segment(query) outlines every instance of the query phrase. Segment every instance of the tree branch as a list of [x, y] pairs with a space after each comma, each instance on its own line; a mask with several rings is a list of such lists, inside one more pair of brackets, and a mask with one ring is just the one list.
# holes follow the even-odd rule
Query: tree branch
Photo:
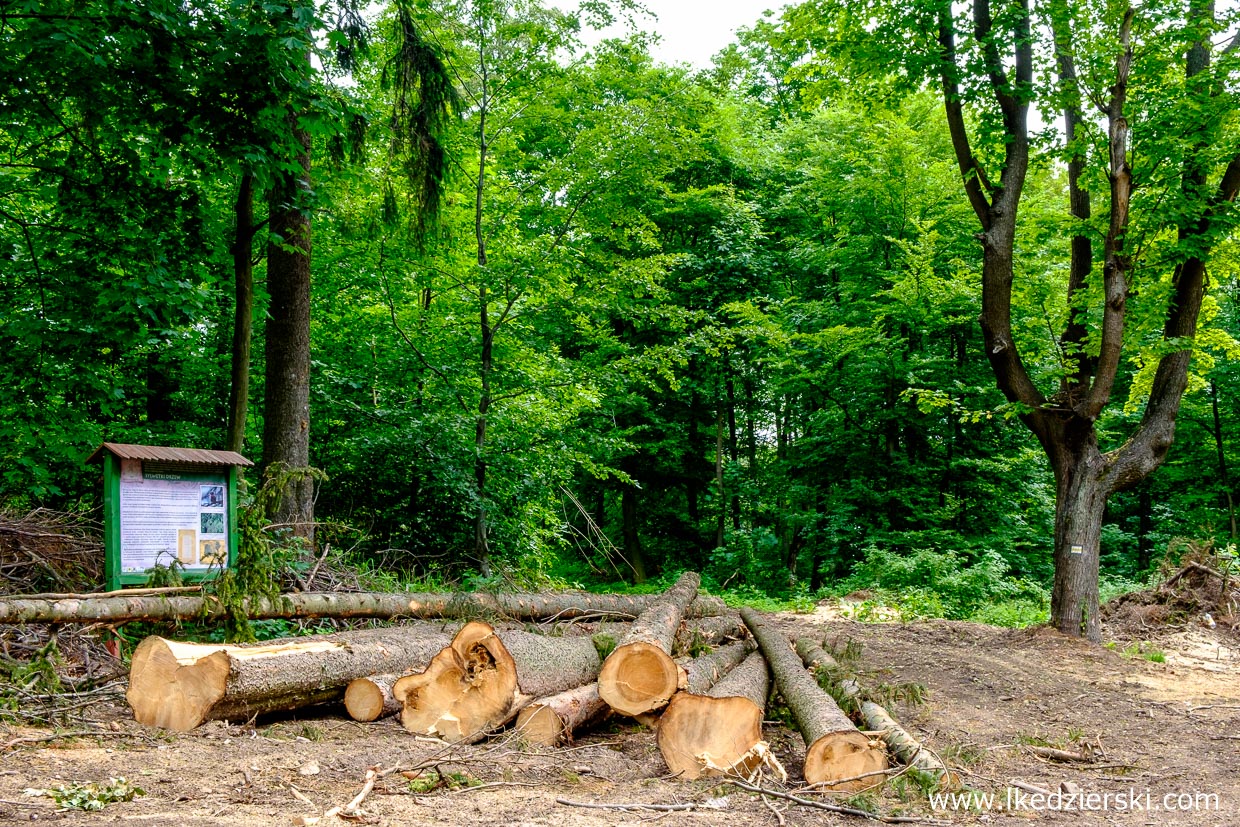
[[983, 189], [984, 178], [980, 164], [972, 152], [964, 119], [963, 108], [957, 75], [959, 70], [956, 55], [954, 24], [951, 15], [950, 3], [943, 3], [939, 10], [939, 36], [941, 67], [940, 71], [945, 109], [953, 146], [969, 201], [984, 230], [988, 230], [990, 223], [990, 203]]
[[1126, 275], [1131, 266], [1129, 255], [1125, 255], [1124, 244], [1129, 222], [1129, 209], [1132, 192], [1132, 171], [1127, 159], [1128, 149], [1129, 125], [1124, 112], [1132, 60], [1131, 26], [1134, 15], [1133, 8], [1127, 7], [1118, 34], [1121, 51], [1116, 62], [1116, 77], [1107, 111], [1108, 127], [1110, 198], [1110, 220], [1104, 246], [1103, 278], [1105, 298], [1100, 349], [1093, 385], [1079, 413], [1090, 421], [1096, 420], [1109, 401], [1122, 355], [1128, 287]]

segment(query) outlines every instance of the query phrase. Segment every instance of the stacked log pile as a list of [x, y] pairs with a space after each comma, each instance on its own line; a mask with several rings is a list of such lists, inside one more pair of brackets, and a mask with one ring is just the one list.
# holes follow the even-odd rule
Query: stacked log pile
[[[811, 640], [791, 641], [768, 616], [749, 608], [730, 614], [715, 599], [698, 597], [698, 575], [686, 572], [665, 594], [640, 599], [618, 595], [417, 597], [418, 603], [458, 617], [462, 606], [486, 607], [494, 624], [474, 619], [455, 629], [419, 620], [391, 627], [246, 646], [192, 644], [152, 637], [142, 642], [133, 656], [128, 697], [138, 722], [184, 731], [212, 719], [248, 719], [261, 713], [340, 701], [353, 719], [370, 722], [394, 714], [410, 733], [466, 744], [506, 730], [531, 743], [558, 745], [613, 713], [657, 722], [657, 744], [671, 772], [687, 779], [716, 775], [750, 778], [761, 769], [784, 773], [762, 737], [762, 722], [773, 686], [788, 706], [807, 747], [802, 773], [806, 782], [826, 791], [854, 791], [882, 784], [889, 752], [911, 767], [949, 783], [955, 778], [878, 706], [863, 698], [855, 682], [845, 682], [841, 696], [855, 695], [863, 728], [881, 733], [862, 732], [817, 681], [813, 670], [835, 665], [830, 656]], [[580, 623], [549, 635], [504, 626], [494, 614], [500, 606], [522, 619], [630, 615], [628, 625]]]

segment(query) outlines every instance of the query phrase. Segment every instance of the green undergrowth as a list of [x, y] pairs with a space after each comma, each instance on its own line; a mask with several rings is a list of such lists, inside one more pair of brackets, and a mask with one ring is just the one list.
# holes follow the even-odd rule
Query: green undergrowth
[[[843, 599], [844, 614], [863, 622], [911, 621], [927, 619], [965, 620], [1003, 627], [1022, 627], [1049, 622], [1050, 590], [1040, 582], [1018, 576], [997, 552], [985, 551], [968, 559], [955, 552], [924, 549], [906, 553], [872, 547], [854, 567], [851, 575], [829, 591], [829, 596]], [[1144, 588], [1149, 584], [1120, 577], [1110, 577], [1103, 575], [1100, 585], [1101, 598], [1104, 603], [1120, 595]]]

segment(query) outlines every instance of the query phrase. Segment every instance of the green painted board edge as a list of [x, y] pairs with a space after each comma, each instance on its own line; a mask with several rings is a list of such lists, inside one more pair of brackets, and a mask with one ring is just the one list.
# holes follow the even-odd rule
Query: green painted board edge
[[[107, 591], [114, 591], [120, 588], [123, 581], [131, 580], [132, 576], [121, 576], [120, 543], [120, 476], [119, 459], [110, 452], [105, 452], [104, 457], [105, 576], [105, 586]], [[143, 576], [140, 582], [145, 582], [147, 578]]]
[[[132, 585], [145, 585], [150, 581], [147, 573], [123, 573], [121, 569], [120, 472], [120, 460], [114, 454], [105, 451], [103, 456], [104, 476], [104, 578], [106, 591], [113, 591]], [[237, 505], [238, 501], [237, 489], [241, 478], [238, 466], [226, 466], [228, 513], [228, 568], [232, 567], [237, 560], [239, 544]], [[222, 569], [215, 567], [205, 569], [183, 570], [180, 575], [184, 582], [195, 582], [214, 579], [219, 576]]]

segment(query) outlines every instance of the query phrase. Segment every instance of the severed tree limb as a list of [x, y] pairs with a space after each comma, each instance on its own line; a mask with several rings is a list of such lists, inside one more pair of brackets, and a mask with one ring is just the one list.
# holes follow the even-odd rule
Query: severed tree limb
[[1068, 763], [1078, 763], [1091, 764], [1096, 762], [1096, 755], [1084, 752], [1076, 752], [1050, 747], [1031, 745], [1025, 745], [1024, 749], [1036, 756], [1053, 761]]
[[666, 805], [638, 803], [609, 803], [579, 802], [561, 798], [556, 798], [556, 803], [564, 805], [583, 808], [628, 811], [649, 811], [666, 812], [689, 811], [700, 809], [720, 809], [719, 807], [691, 802]]

